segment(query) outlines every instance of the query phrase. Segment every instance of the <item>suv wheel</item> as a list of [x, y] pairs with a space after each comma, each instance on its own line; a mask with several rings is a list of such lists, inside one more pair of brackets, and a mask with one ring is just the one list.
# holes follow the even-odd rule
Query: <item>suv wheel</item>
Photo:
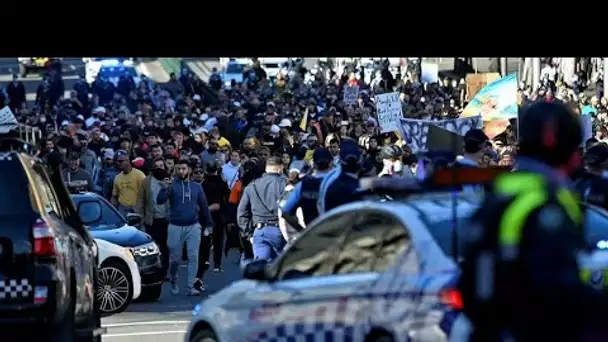
[[96, 293], [98, 300], [101, 313], [105, 315], [110, 315], [124, 311], [129, 305], [133, 298], [133, 285], [131, 275], [126, 265], [120, 263], [115, 261], [111, 261], [100, 266]]

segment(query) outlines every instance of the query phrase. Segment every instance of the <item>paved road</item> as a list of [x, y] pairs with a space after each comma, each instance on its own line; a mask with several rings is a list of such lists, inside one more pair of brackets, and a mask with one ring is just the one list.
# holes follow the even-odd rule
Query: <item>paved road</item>
[[[63, 58], [63, 76], [66, 92], [69, 94], [77, 80], [79, 74], [84, 74], [84, 68], [85, 66], [81, 58]], [[0, 58], [0, 86], [4, 88], [12, 81], [12, 75], [19, 72], [19, 66], [17, 58]], [[32, 73], [22, 80], [26, 89], [27, 98], [29, 107], [34, 104], [37, 88], [42, 79], [40, 75], [35, 73]]]
[[[233, 250], [223, 264], [224, 272], [220, 273], [207, 272], [204, 280], [208, 289], [201, 297], [189, 297], [184, 294], [185, 287], [180, 295], [174, 297], [170, 292], [170, 288], [168, 282], [164, 286], [162, 296], [158, 302], [150, 303], [132, 303], [125, 312], [115, 315], [103, 318], [102, 323], [109, 330], [103, 338], [103, 342], [165, 342], [182, 341], [190, 319], [193, 307], [205, 298], [211, 295], [232, 282], [240, 278], [241, 274], [238, 265], [238, 254]], [[186, 267], [181, 267], [180, 272], [180, 279], [186, 279]]]

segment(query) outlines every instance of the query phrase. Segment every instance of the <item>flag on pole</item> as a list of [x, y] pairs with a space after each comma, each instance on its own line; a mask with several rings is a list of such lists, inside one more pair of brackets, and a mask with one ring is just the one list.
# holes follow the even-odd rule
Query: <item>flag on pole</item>
[[308, 108], [307, 108], [300, 122], [299, 128], [300, 127], [302, 131], [306, 132], [307, 130], [308, 111]]

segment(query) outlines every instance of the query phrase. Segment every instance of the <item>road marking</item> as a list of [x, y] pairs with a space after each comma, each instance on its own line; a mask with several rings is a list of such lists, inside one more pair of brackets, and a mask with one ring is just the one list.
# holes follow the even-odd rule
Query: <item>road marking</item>
[[103, 339], [117, 337], [123, 337], [144, 336], [164, 335], [177, 334], [184, 334], [187, 332], [184, 330], [176, 330], [174, 331], [168, 331], [146, 332], [138, 332], [128, 333], [110, 334], [106, 334], [102, 335]]
[[190, 322], [191, 321], [181, 320], [176, 320], [172, 321], [153, 321], [133, 322], [117, 323], [103, 324], [102, 326], [107, 328], [124, 327], [134, 326], [157, 325], [161, 325], [184, 324], [189, 324]]

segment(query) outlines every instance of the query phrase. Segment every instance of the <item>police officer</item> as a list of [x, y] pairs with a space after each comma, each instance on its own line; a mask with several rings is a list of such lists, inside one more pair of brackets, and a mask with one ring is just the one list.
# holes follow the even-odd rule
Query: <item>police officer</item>
[[298, 207], [302, 208], [304, 223], [307, 225], [319, 215], [317, 204], [321, 182], [328, 173], [332, 164], [332, 156], [328, 149], [324, 148], [317, 148], [313, 154], [314, 173], [303, 178], [290, 193], [285, 203], [282, 208], [284, 215], [290, 215], [295, 219], [296, 211]]
[[345, 140], [340, 147], [340, 165], [332, 170], [321, 182], [319, 196], [318, 205], [319, 215], [341, 205], [359, 200], [360, 197], [357, 193], [359, 175], [363, 161], [361, 149], [356, 142], [349, 140]]
[[237, 222], [242, 231], [246, 231], [253, 227], [253, 237], [252, 244], [254, 259], [259, 260], [265, 260], [269, 261], [275, 258], [283, 249], [285, 241], [280, 231], [278, 223], [278, 209], [279, 201], [287, 183], [286, 178], [282, 175], [283, 171], [282, 161], [280, 157], [272, 156], [267, 159], [265, 169], [266, 173], [262, 177], [255, 180], [245, 187], [243, 194], [237, 209]]
[[585, 244], [581, 232], [582, 214], [574, 195], [567, 189], [568, 179], [561, 170], [572, 170], [576, 165], [576, 155], [582, 136], [580, 121], [566, 106], [557, 103], [539, 102], [528, 106], [520, 116], [518, 171], [503, 174], [497, 178], [479, 211], [472, 217], [459, 287], [464, 302], [464, 312], [474, 325], [471, 341], [496, 341], [505, 340], [524, 341], [544, 340], [577, 341], [585, 325], [597, 320], [601, 322], [607, 319], [608, 301], [603, 294], [587, 286], [580, 280], [577, 256]]
[[380, 153], [383, 161], [383, 167], [382, 171], [378, 175], [378, 177], [389, 176], [396, 176], [403, 175], [404, 171], [404, 166], [401, 159], [403, 152], [399, 146], [393, 145], [389, 145], [384, 147], [383, 147]]
[[603, 175], [608, 168], [608, 144], [600, 142], [588, 147], [584, 157], [585, 169], [574, 182], [574, 188], [579, 194], [581, 199], [586, 202], [592, 204], [608, 209], [608, 179]]

